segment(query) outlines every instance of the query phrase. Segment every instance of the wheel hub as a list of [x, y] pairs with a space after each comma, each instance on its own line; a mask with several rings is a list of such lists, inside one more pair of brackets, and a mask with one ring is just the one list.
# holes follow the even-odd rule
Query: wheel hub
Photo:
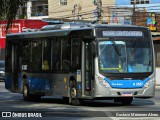
[[76, 98], [76, 90], [77, 89], [73, 88], [71, 90], [71, 96], [72, 98]]

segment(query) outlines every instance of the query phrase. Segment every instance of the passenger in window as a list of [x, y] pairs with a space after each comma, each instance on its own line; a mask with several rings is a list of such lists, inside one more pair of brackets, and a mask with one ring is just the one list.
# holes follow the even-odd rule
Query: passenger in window
[[49, 67], [48, 60], [45, 60], [43, 61], [42, 70], [49, 70]]
[[70, 61], [68, 60], [63, 60], [63, 70], [65, 70], [66, 71], [70, 69]]

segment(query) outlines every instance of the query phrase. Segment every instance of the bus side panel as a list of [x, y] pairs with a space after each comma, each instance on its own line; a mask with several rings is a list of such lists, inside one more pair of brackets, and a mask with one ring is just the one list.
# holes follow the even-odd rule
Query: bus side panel
[[29, 86], [30, 95], [31, 94], [37, 94], [47, 96], [54, 96], [69, 97], [69, 84], [70, 76], [73, 76], [73, 74], [58, 74], [42, 73], [44, 74], [40, 73], [32, 73], [30, 74], [26, 74], [27, 76], [27, 82]]
[[[55, 74], [51, 77], [55, 79], [55, 87], [54, 85], [55, 89], [55, 95], [57, 96], [66, 97], [70, 97], [70, 92], [71, 78], [73, 80], [74, 78], [76, 82], [77, 80], [76, 72], [72, 72], [74, 73], [70, 73], [66, 74], [68, 73], [64, 74], [65, 73], [59, 74]], [[81, 85], [80, 83], [80, 87], [81, 89]]]
[[55, 83], [53, 77], [52, 78], [50, 73], [25, 73], [25, 74], [27, 77], [27, 81], [29, 88], [30, 95], [31, 94], [40, 95], [45, 96], [43, 95], [51, 96], [55, 94], [54, 91], [54, 85]]
[[63, 74], [55, 74], [52, 76], [55, 80], [55, 87], [54, 85], [55, 89], [55, 95], [58, 96], [65, 97], [69, 97], [69, 92], [70, 94], [69, 89], [70, 77], [75, 75], [73, 74], [68, 73], [70, 74], [65, 74], [61, 73]]
[[[14, 80], [14, 75], [10, 73], [6, 73], [5, 82], [5, 88], [10, 91], [13, 92], [17, 93], [21, 93], [22, 91], [22, 79], [21, 74], [18, 74], [19, 78], [18, 76], [18, 83], [15, 83]], [[18, 87], [15, 87], [16, 86]]]
[[21, 94], [23, 90], [22, 75], [20, 72], [18, 75], [18, 90]]
[[3, 47], [2, 49], [0, 45], [0, 62], [1, 60], [4, 61], [5, 59], [5, 49]]
[[13, 83], [13, 78], [12, 74], [6, 73], [5, 72], [6, 77], [5, 78], [5, 88], [8, 90], [13, 92], [13, 85], [12, 87]]
[[50, 80], [47, 78], [33, 77], [29, 77], [28, 80], [30, 93], [33, 94], [42, 94], [42, 95], [46, 93], [44, 92], [48, 93], [47, 92], [51, 91], [51, 86], [49, 82]]

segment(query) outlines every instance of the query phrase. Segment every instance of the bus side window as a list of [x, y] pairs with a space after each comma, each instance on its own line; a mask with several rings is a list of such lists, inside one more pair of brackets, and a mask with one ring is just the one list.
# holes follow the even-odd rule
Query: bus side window
[[51, 68], [51, 64], [50, 66], [51, 60], [51, 40], [48, 38], [42, 41], [44, 42], [42, 42], [43, 52], [42, 51], [43, 55], [42, 61], [43, 59], [42, 66], [42, 70], [46, 70], [44, 71], [52, 69]]
[[80, 69], [81, 67], [81, 39], [79, 38], [75, 38], [73, 39], [72, 40], [72, 69]]
[[65, 71], [69, 70], [71, 65], [70, 58], [72, 57], [70, 56], [71, 50], [71, 41], [72, 40], [68, 39], [68, 37], [63, 37], [62, 40], [62, 45], [61, 43], [62, 47], [62, 70]]
[[[31, 42], [27, 40], [25, 41], [23, 41], [23, 45], [22, 54], [22, 65], [27, 65], [28, 66], [30, 62], [31, 54], [30, 55], [31, 51]], [[27, 69], [26, 68], [26, 70], [27, 70]]]
[[33, 41], [31, 45], [32, 45], [32, 53], [31, 51], [32, 55], [31, 61], [32, 60], [30, 65], [30, 69], [31, 67], [32, 71], [37, 72], [37, 71], [41, 71], [42, 59], [42, 44], [41, 40], [37, 40]]
[[60, 69], [60, 63], [61, 49], [61, 42], [58, 38], [54, 37], [53, 36], [51, 46], [52, 58], [52, 62], [51, 60], [52, 64], [52, 71], [59, 71]]

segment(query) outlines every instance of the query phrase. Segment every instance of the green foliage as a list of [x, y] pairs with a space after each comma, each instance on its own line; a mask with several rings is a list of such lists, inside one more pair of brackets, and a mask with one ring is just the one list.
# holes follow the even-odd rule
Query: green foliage
[[7, 20], [8, 25], [7, 23], [7, 30], [12, 23], [12, 19], [13, 21], [16, 17], [18, 9], [22, 6], [25, 1], [26, 0], [0, 0], [0, 20]]

